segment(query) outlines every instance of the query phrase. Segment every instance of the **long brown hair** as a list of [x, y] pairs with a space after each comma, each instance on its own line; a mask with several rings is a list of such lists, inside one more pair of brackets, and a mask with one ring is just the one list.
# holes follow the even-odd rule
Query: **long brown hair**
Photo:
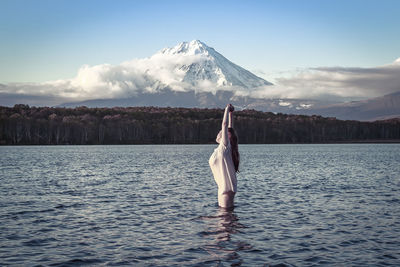
[[230, 140], [232, 155], [232, 157], [236, 173], [237, 172], [239, 172], [239, 168], [240, 156], [238, 149], [238, 137], [234, 129], [232, 128], [228, 128], [228, 132], [230, 133]]

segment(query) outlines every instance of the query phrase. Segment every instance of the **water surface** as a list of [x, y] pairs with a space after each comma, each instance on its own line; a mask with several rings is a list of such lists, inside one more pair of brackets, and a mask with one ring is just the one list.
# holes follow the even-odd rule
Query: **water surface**
[[351, 266], [383, 266], [400, 264], [400, 155], [400, 144], [342, 144], [338, 145], [241, 145], [241, 171], [238, 177], [238, 190], [235, 209], [231, 211], [220, 210], [217, 205], [217, 189], [208, 166], [208, 158], [216, 146], [210, 145], [91, 146], [48, 146], [0, 147], [0, 265], [32, 266], [36, 265], [53, 266], [87, 265], [94, 266], [240, 266], [318, 266], [322, 265]]

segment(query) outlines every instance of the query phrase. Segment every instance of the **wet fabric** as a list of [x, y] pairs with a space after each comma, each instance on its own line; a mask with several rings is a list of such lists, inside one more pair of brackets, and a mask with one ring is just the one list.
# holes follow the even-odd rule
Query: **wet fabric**
[[232, 157], [231, 146], [229, 142], [227, 147], [221, 142], [217, 148], [214, 151], [209, 160], [209, 164], [213, 173], [214, 179], [218, 186], [218, 196], [228, 192], [237, 192], [237, 181], [236, 174]]

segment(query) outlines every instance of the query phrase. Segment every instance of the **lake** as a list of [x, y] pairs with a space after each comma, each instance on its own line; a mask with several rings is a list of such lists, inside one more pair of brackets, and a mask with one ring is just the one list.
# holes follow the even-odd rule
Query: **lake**
[[246, 266], [375, 266], [400, 265], [400, 144], [318, 144], [314, 145], [239, 145], [241, 161], [234, 211], [219, 210], [217, 203], [217, 190], [207, 161], [216, 145], [76, 146], [0, 146], [0, 266], [36, 266]]

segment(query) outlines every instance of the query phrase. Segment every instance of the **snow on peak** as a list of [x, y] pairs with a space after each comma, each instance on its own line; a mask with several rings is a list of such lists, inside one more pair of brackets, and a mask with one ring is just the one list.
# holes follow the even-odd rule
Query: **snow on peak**
[[194, 41], [186, 42], [182, 42], [175, 46], [171, 48], [165, 48], [160, 51], [161, 54], [175, 55], [176, 54], [197, 55], [200, 54], [207, 54], [208, 50], [211, 48], [202, 42], [198, 40], [192, 40]]

